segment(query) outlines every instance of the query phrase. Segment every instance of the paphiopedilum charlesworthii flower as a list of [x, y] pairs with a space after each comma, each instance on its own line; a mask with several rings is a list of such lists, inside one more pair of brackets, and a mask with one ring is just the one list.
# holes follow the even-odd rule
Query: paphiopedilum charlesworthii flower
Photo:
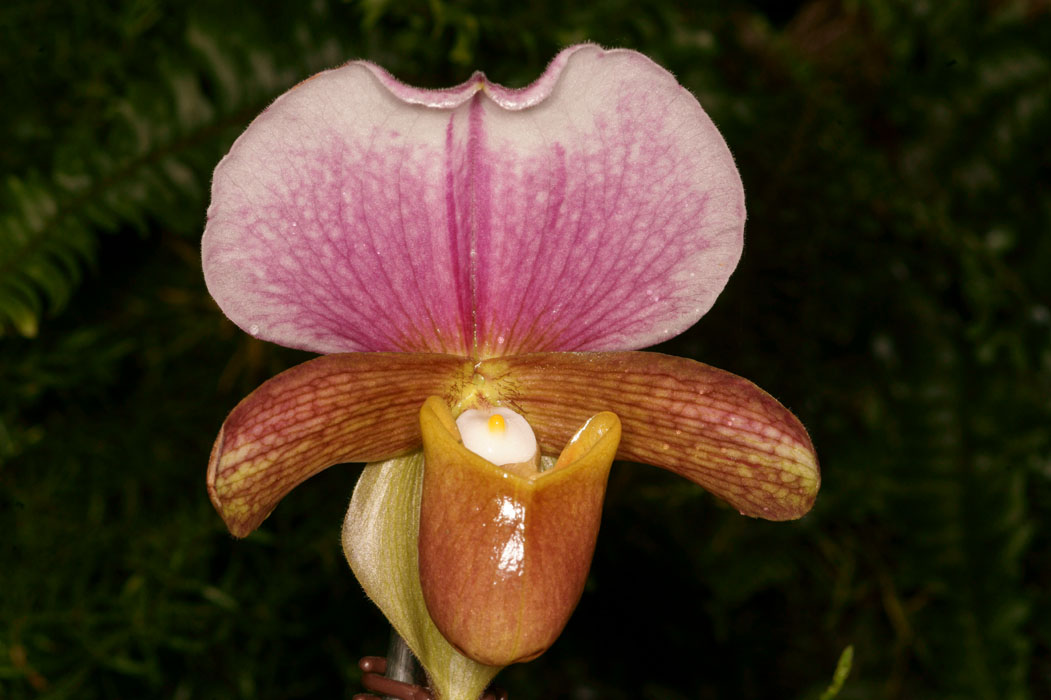
[[[749, 381], [688, 359], [633, 351], [679, 334], [708, 311], [740, 258], [745, 214], [742, 184], [727, 146], [700, 104], [671, 75], [639, 53], [584, 45], [563, 50], [535, 83], [519, 91], [500, 87], [479, 74], [454, 89], [426, 90], [403, 85], [375, 64], [356, 62], [316, 75], [279, 98], [255, 120], [216, 169], [202, 253], [207, 286], [222, 309], [239, 327], [264, 340], [324, 354], [266, 382], [231, 411], [216, 440], [207, 474], [210, 497], [235, 536], [246, 536], [300, 482], [335, 463], [367, 461], [344, 525], [344, 550], [360, 582], [420, 659], [441, 697], [473, 700], [500, 666], [540, 655], [558, 635], [581, 594], [594, 546], [608, 472], [614, 456], [667, 468], [699, 484], [750, 516], [784, 521], [807, 512], [819, 487], [819, 471], [808, 435], [794, 415]], [[512, 411], [533, 429], [541, 458], [497, 466], [466, 446], [454, 419], [475, 408], [485, 420], [495, 407]], [[502, 435], [503, 417], [486, 424]]]

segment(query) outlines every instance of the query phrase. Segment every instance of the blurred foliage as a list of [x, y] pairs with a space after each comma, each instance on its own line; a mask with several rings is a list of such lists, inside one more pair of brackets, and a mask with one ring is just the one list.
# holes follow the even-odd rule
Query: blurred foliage
[[204, 290], [197, 253], [211, 169], [246, 123], [282, 90], [322, 68], [366, 56], [412, 84], [457, 84], [477, 66], [507, 85], [527, 84], [563, 44], [584, 40], [637, 48], [672, 70], [701, 100], [728, 138], [746, 182], [750, 214], [745, 259], [708, 318], [663, 348], [747, 375], [789, 405], [808, 425], [823, 461], [824, 487], [813, 514], [794, 524], [746, 521], [696, 488], [649, 467], [617, 465], [588, 590], [561, 641], [539, 660], [501, 674], [513, 698], [819, 698], [828, 692], [841, 652], [852, 644], [853, 665], [839, 698], [1051, 698], [1051, 274], [1051, 159], [1051, 13], [1046, 2], [933, 3], [815, 0], [805, 3], [533, 2], [364, 1], [181, 3], [141, 0], [94, 3], [13, 0], [0, 9], [0, 75], [5, 86], [0, 170], [0, 578], [0, 698], [350, 698], [359, 688], [356, 658], [386, 649], [386, 628], [343, 564], [337, 532], [358, 469], [333, 468], [302, 487], [247, 541], [233, 542], [208, 503], [203, 484], [208, 449], [226, 411], [261, 381], [305, 356], [248, 339], [225, 321]]

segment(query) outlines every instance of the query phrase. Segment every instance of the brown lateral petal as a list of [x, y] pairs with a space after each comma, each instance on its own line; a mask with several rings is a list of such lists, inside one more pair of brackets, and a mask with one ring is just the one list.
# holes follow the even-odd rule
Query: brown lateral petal
[[647, 352], [616, 352], [608, 353], [540, 353], [485, 360], [475, 370], [485, 377], [485, 392], [523, 414], [533, 427], [544, 451], [557, 450], [586, 418], [602, 410], [618, 414], [624, 427], [618, 458], [656, 465], [678, 473], [723, 498], [745, 515], [773, 520], [801, 518], [811, 507], [820, 485], [820, 472], [812, 443], [802, 423], [778, 401], [744, 378], [688, 359]]
[[419, 537], [420, 580], [428, 611], [443, 636], [465, 655], [482, 664], [502, 666], [535, 658], [554, 643], [581, 596], [597, 536], [608, 473], [621, 435], [618, 416], [604, 412], [591, 418], [552, 469], [527, 479], [496, 466], [464, 448], [445, 402], [432, 396], [420, 411], [425, 461]]
[[212, 449], [207, 476], [209, 496], [234, 536], [243, 537], [256, 528], [291, 489], [318, 472], [336, 463], [383, 460], [419, 447], [420, 435], [417, 414], [427, 396], [438, 395], [455, 401], [472, 375], [472, 364], [457, 356], [419, 353], [351, 353], [322, 356], [294, 367], [270, 379], [240, 402], [227, 417]]

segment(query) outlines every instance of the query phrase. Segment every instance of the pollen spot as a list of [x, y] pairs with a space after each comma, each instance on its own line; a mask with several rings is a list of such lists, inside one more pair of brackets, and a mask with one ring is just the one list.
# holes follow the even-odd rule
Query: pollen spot
[[531, 462], [537, 455], [537, 444], [535, 435], [525, 418], [507, 407], [497, 407], [489, 410], [468, 409], [456, 418], [456, 425], [465, 448], [497, 466], [503, 466]]

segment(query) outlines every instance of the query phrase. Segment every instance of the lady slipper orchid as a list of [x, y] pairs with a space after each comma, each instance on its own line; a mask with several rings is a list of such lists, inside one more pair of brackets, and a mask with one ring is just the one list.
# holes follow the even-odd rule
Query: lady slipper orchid
[[776, 520], [798, 518], [811, 508], [821, 477], [804, 426], [781, 404], [745, 379], [688, 359], [633, 351], [681, 333], [709, 310], [741, 256], [745, 211], [742, 185], [727, 145], [697, 101], [670, 74], [639, 53], [581, 45], [561, 51], [536, 83], [510, 90], [477, 73], [459, 87], [436, 91], [408, 87], [374, 64], [357, 61], [315, 76], [280, 97], [250, 125], [216, 169], [202, 252], [207, 287], [223, 311], [240, 327], [260, 339], [323, 354], [265, 382], [230, 412], [214, 445], [207, 474], [210, 497], [234, 536], [245, 537], [299, 483], [337, 462], [367, 462], [344, 522], [344, 549], [357, 578], [419, 658], [438, 697], [474, 700], [500, 667], [540, 655], [555, 640], [581, 595], [597, 535], [607, 476], [614, 457], [661, 466], [702, 485], [746, 515]]

